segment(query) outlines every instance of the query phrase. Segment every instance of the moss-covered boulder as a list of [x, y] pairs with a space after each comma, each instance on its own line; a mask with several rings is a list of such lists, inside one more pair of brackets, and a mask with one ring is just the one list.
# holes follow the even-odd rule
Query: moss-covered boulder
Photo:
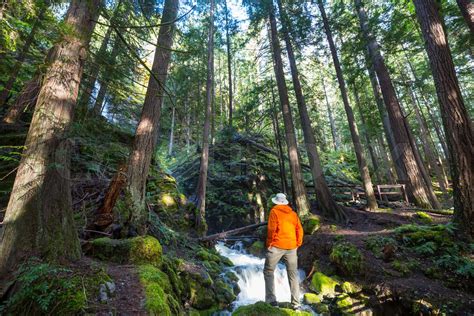
[[262, 302], [258, 302], [251, 305], [241, 306], [231, 314], [234, 316], [292, 316], [296, 315], [309, 316], [312, 314], [305, 311], [296, 311], [291, 309], [274, 307], [269, 304]]
[[265, 253], [265, 245], [263, 241], [256, 241], [248, 248], [248, 252], [253, 255], [258, 256], [263, 256]]
[[320, 219], [317, 215], [311, 214], [309, 214], [301, 219], [304, 232], [306, 235], [310, 235], [317, 231], [320, 227]]
[[353, 300], [351, 298], [348, 294], [342, 294], [337, 297], [336, 302], [336, 308], [339, 313], [343, 315], [355, 315], [352, 311], [354, 306]]
[[335, 264], [339, 271], [347, 275], [351, 275], [356, 274], [361, 272], [363, 267], [363, 255], [356, 246], [351, 243], [347, 242], [339, 242], [333, 246], [330, 254], [330, 258], [331, 262]]
[[336, 292], [336, 287], [339, 283], [333, 278], [326, 275], [320, 272], [317, 272], [313, 274], [310, 285], [310, 289], [321, 295], [321, 296], [325, 296], [334, 297]]
[[145, 302], [145, 306], [150, 315], [177, 315], [182, 314], [181, 306], [178, 300], [180, 300], [173, 294], [173, 288], [167, 275], [163, 271], [152, 265], [148, 264], [146, 265], [142, 265], [138, 267], [140, 281], [144, 287], [146, 299]]
[[123, 239], [111, 239], [107, 237], [96, 239], [90, 242], [86, 251], [91, 256], [102, 260], [120, 263], [147, 264], [147, 263], [159, 266], [162, 260], [162, 249], [161, 245], [157, 239], [151, 236], [138, 237]]
[[321, 298], [319, 295], [312, 293], [305, 293], [303, 297], [304, 303], [309, 305], [316, 304], [321, 302]]
[[341, 283], [341, 288], [344, 293], [350, 294], [354, 294], [359, 292], [362, 291], [362, 288], [356, 284], [355, 283], [347, 282], [348, 281]]

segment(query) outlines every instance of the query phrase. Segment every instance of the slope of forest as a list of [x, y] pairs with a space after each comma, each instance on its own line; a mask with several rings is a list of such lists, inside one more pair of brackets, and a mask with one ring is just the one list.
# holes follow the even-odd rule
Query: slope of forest
[[[69, 0], [1, 0], [0, 5], [0, 315], [474, 315], [474, 135], [472, 119], [474, 112], [474, 6], [470, 0], [327, 0], [305, 1], [279, 0]], [[285, 193], [303, 226], [305, 237], [297, 252], [302, 306], [287, 303], [290, 294], [283, 265], [276, 266], [278, 304], [265, 303], [263, 271], [266, 254], [267, 223], [273, 206], [272, 199], [278, 191]]]

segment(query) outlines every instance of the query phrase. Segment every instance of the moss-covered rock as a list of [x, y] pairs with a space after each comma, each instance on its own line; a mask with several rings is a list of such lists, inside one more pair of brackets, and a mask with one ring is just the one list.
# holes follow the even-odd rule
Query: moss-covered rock
[[113, 262], [122, 263], [147, 264], [147, 263], [159, 266], [162, 260], [162, 249], [161, 245], [157, 239], [151, 236], [139, 237], [124, 239], [111, 239], [107, 237], [95, 239], [90, 243], [90, 247], [86, 250], [88, 254], [99, 259]]
[[340, 314], [345, 315], [354, 315], [353, 311], [352, 313], [353, 304], [354, 306], [353, 301], [349, 295], [347, 294], [342, 294], [337, 297], [336, 302], [336, 307], [338, 311]]
[[320, 219], [317, 215], [311, 214], [309, 214], [301, 219], [304, 232], [307, 235], [311, 235], [315, 232], [320, 228]]
[[363, 262], [363, 256], [356, 246], [348, 242], [340, 242], [335, 244], [331, 251], [330, 255], [330, 259], [343, 274], [350, 275], [358, 273], [362, 270]]
[[321, 297], [313, 293], [305, 293], [303, 297], [304, 303], [307, 304], [311, 305], [312, 304], [316, 304], [321, 302]]
[[253, 255], [258, 256], [263, 256], [265, 252], [265, 245], [263, 241], [256, 241], [248, 248], [248, 252]]
[[296, 315], [309, 316], [312, 314], [305, 311], [297, 311], [285, 308], [274, 307], [269, 304], [262, 302], [257, 302], [257, 303], [250, 305], [240, 307], [231, 314], [234, 316], [292, 316]]
[[317, 273], [314, 273], [311, 280], [310, 289], [314, 291], [322, 296], [327, 296], [332, 297], [335, 295], [336, 291], [336, 287], [339, 283], [334, 279], [320, 272], [315, 272]]
[[163, 271], [152, 265], [148, 264], [139, 266], [139, 275], [140, 281], [144, 286], [146, 298], [145, 305], [148, 312], [152, 315], [177, 315], [182, 313], [178, 298], [174, 297], [173, 288], [167, 275]]
[[341, 288], [344, 293], [350, 294], [354, 294], [359, 292], [363, 289], [362, 288], [354, 283], [353, 283], [346, 281], [341, 284]]

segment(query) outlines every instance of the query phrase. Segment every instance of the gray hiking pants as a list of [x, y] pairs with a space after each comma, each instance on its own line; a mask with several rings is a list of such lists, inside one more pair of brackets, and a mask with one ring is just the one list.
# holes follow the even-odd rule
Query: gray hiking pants
[[274, 271], [279, 261], [283, 258], [287, 271], [291, 293], [291, 304], [299, 305], [299, 284], [297, 266], [297, 248], [289, 250], [278, 248], [274, 246], [267, 250], [264, 268], [265, 290], [265, 301], [268, 303], [276, 302], [274, 279]]

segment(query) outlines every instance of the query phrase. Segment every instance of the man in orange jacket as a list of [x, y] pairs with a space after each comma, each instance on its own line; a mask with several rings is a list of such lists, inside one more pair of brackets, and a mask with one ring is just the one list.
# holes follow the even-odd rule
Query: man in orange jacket
[[277, 305], [274, 282], [274, 270], [279, 261], [283, 258], [286, 266], [291, 292], [291, 303], [295, 308], [299, 307], [299, 284], [297, 268], [297, 248], [303, 243], [303, 229], [297, 214], [288, 204], [285, 194], [279, 193], [271, 200], [275, 205], [270, 212], [267, 229], [267, 240], [266, 245], [267, 249], [264, 269], [265, 289], [265, 301], [273, 305]]

